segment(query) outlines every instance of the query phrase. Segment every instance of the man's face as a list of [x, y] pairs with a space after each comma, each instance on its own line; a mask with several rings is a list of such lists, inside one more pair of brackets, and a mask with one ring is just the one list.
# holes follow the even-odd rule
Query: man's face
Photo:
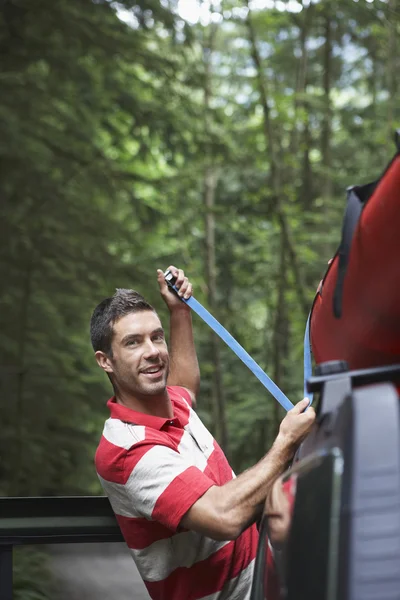
[[118, 320], [113, 326], [112, 356], [109, 360], [110, 370], [106, 369], [112, 375], [113, 381], [118, 388], [137, 397], [158, 395], [163, 393], [165, 389], [169, 370], [169, 356], [162, 326], [157, 314], [152, 311], [142, 311], [131, 313]]

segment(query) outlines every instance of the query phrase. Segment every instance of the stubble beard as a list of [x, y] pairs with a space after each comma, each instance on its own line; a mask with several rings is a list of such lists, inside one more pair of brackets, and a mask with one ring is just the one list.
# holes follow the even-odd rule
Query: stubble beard
[[164, 372], [161, 380], [153, 382], [146, 382], [142, 380], [140, 374], [135, 374], [130, 371], [115, 373], [116, 377], [112, 382], [115, 392], [117, 392], [138, 398], [143, 397], [148, 398], [162, 395], [166, 389], [169, 372], [169, 360], [164, 365]]
[[169, 371], [169, 365], [165, 365], [165, 370], [162, 379], [159, 381], [154, 382], [150, 382], [142, 384], [138, 379], [141, 377], [136, 378], [135, 385], [135, 390], [138, 395], [147, 397], [158, 396], [162, 395], [166, 391], [167, 382]]

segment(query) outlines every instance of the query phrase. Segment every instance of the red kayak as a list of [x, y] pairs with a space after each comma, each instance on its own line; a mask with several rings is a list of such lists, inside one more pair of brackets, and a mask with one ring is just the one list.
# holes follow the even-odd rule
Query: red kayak
[[351, 237], [344, 222], [342, 244], [329, 267], [322, 284], [322, 288], [315, 298], [311, 314], [310, 325], [311, 346], [316, 363], [334, 360], [347, 360], [350, 369], [367, 368], [400, 362], [400, 155], [397, 154], [379, 181], [362, 188], [353, 188], [348, 194], [355, 193], [361, 205], [359, 214], [351, 226]]

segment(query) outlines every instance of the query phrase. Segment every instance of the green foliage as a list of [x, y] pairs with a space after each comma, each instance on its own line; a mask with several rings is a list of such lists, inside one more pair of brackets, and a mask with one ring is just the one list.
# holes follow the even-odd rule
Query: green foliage
[[[212, 167], [217, 179], [214, 214], [216, 231], [217, 316], [295, 402], [302, 394], [302, 342], [305, 318], [301, 295], [311, 304], [316, 287], [338, 242], [347, 185], [369, 181], [381, 172], [392, 152], [389, 137], [400, 117], [397, 85], [399, 16], [391, 2], [344, 1], [306, 3], [297, 13], [270, 8], [250, 13], [262, 64], [260, 71], [254, 63], [245, 8], [228, 1], [216, 26], [215, 49], [208, 48], [210, 26], [184, 24], [176, 12], [176, 2], [83, 0], [6, 0], [0, 7], [1, 88], [0, 107], [0, 275], [2, 282], [0, 322], [0, 405], [2, 420], [0, 479], [0, 494], [66, 494], [101, 493], [93, 468], [93, 455], [106, 413], [104, 403], [111, 390], [93, 360], [87, 327], [93, 306], [117, 287], [134, 287], [144, 293], [166, 318], [155, 284], [155, 269], [173, 263], [183, 267], [192, 278], [199, 301], [208, 301], [205, 264], [204, 189], [206, 169]], [[221, 348], [231, 459], [236, 472], [255, 462], [269, 448], [281, 414], [261, 386], [227, 349]], [[194, 318], [197, 344], [203, 378], [200, 405], [201, 417], [214, 432], [215, 420], [211, 402], [213, 366], [208, 330]], [[205, 57], [211, 55], [210, 106], [205, 105]], [[292, 247], [283, 239], [278, 199], [290, 231]], [[259, 79], [265, 85], [270, 122], [268, 136]], [[271, 183], [273, 162], [278, 165], [279, 200]], [[292, 267], [295, 254], [301, 279]]]
[[13, 596], [15, 600], [47, 600], [54, 597], [54, 583], [48, 567], [48, 557], [46, 553], [33, 547], [18, 547], [14, 549], [13, 564]]
[[[305, 320], [302, 297], [309, 303], [338, 242], [347, 186], [375, 179], [392, 155], [391, 133], [399, 123], [399, 12], [394, 0], [347, 0], [298, 2], [298, 12], [289, 12], [293, 2], [278, 2], [275, 7], [249, 13], [261, 66], [255, 64], [246, 6], [224, 0], [223, 11], [209, 26], [185, 24], [177, 13], [178, 1], [138, 0], [4, 0], [0, 5], [0, 194], [0, 404], [2, 431], [0, 442], [0, 494], [9, 495], [101, 494], [93, 465], [93, 456], [106, 414], [105, 401], [112, 391], [94, 361], [87, 331], [92, 308], [117, 287], [133, 287], [145, 294], [167, 319], [155, 282], [155, 271], [172, 263], [183, 267], [194, 282], [196, 298], [207, 303], [205, 216], [205, 171], [212, 169], [217, 181], [214, 206], [217, 316], [295, 403], [302, 395], [302, 344]], [[261, 385], [227, 348], [220, 345], [231, 463], [237, 473], [254, 463], [268, 450], [283, 414]], [[53, 597], [42, 552], [18, 549], [15, 562], [15, 599], [36, 600]], [[218, 432], [212, 398], [214, 370], [208, 330], [194, 317], [195, 334], [202, 374], [199, 413], [212, 432]], [[279, 199], [272, 184], [273, 164], [277, 164]], [[281, 231], [284, 218], [290, 233], [290, 244]]]
[[[146, 285], [150, 266], [155, 273], [154, 250], [165, 209], [156, 183], [171, 172], [175, 147], [182, 138], [175, 114], [185, 86], [175, 83], [180, 58], [169, 38], [175, 29], [175, 17], [154, 2], [153, 21], [148, 14], [151, 5], [135, 6], [134, 15], [140, 24], [134, 31], [120, 21], [109, 2], [60, 1], [57, 5], [44, 1], [40, 2], [5, 2], [0, 9], [0, 35], [5, 51], [2, 55], [2, 99], [0, 103], [1, 224], [0, 272], [3, 282], [0, 349], [1, 403], [3, 432], [0, 451], [9, 460], [1, 465], [0, 492], [11, 495], [70, 494], [101, 491], [93, 469], [93, 453], [105, 414], [102, 402], [109, 393], [103, 376], [95, 368], [88, 336], [89, 317], [95, 305], [117, 287]], [[164, 263], [164, 256], [157, 250], [157, 259]]]

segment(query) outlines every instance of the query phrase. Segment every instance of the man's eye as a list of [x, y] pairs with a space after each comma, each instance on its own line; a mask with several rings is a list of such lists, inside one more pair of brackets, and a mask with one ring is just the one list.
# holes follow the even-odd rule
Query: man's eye
[[136, 344], [138, 344], [138, 340], [131, 340], [128, 342], [128, 346], [138, 345]]
[[164, 336], [163, 334], [159, 334], [153, 337], [155, 338], [152, 338], [156, 341], [164, 341]]

